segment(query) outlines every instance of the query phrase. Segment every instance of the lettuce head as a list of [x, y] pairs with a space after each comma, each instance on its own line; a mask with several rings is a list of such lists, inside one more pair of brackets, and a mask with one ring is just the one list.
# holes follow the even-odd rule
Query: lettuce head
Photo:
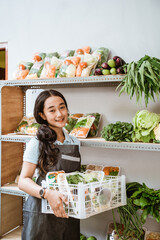
[[149, 142], [154, 139], [155, 139], [155, 137], [153, 129], [157, 126], [160, 121], [160, 114], [153, 113], [148, 111], [149, 110], [140, 110], [142, 111], [138, 111], [133, 119], [134, 129], [133, 137], [133, 141], [136, 141]]

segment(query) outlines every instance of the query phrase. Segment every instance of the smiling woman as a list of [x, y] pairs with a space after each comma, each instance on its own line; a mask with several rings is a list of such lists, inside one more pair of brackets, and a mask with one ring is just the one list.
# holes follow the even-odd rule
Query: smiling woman
[[[79, 141], [74, 137], [69, 135], [63, 131], [63, 128], [67, 122], [68, 118], [68, 108], [67, 103], [64, 97], [60, 92], [53, 90], [45, 90], [39, 94], [35, 102], [34, 111], [34, 116], [37, 122], [41, 125], [38, 130], [36, 138], [32, 138], [27, 147], [23, 159], [23, 165], [18, 185], [20, 189], [24, 191], [30, 195], [27, 200], [24, 207], [24, 225], [22, 233], [22, 240], [41, 239], [55, 239], [59, 240], [64, 239], [70, 239], [79, 240], [80, 234], [80, 220], [73, 218], [68, 218], [63, 207], [63, 204], [68, 204], [66, 198], [60, 192], [49, 189], [42, 188], [41, 183], [48, 171], [57, 171], [62, 170], [66, 172], [80, 171], [80, 164]], [[47, 214], [41, 213], [41, 200], [43, 198], [48, 200], [54, 214]], [[32, 181], [32, 178], [36, 168], [38, 169], [38, 177], [36, 183]], [[67, 160], [71, 157], [75, 157], [79, 161]]]

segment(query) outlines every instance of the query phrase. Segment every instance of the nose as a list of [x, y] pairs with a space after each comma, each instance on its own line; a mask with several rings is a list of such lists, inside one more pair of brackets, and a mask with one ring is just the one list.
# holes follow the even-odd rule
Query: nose
[[57, 117], [60, 117], [62, 114], [60, 110], [57, 110]]

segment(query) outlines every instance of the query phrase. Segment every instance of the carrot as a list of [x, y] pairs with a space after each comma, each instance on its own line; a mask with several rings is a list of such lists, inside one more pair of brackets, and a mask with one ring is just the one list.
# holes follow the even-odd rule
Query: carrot
[[20, 63], [18, 68], [22, 70], [25, 70], [26, 67], [22, 64], [21, 65]]
[[89, 54], [91, 50], [91, 47], [90, 46], [87, 46], [83, 47], [84, 54], [85, 53]]
[[83, 68], [79, 65], [81, 64], [79, 64], [76, 70], [76, 77], [80, 77], [82, 73]]
[[52, 65], [50, 65], [47, 70], [46, 77], [49, 78], [54, 78], [55, 76], [56, 67]]
[[76, 52], [77, 54], [82, 55], [84, 54], [84, 50], [82, 49], [77, 49]]
[[87, 67], [88, 66], [87, 62], [81, 62], [80, 65], [82, 68], [83, 69]]
[[68, 59], [67, 58], [64, 62], [65, 65], [68, 65], [72, 64], [72, 61]]
[[42, 60], [42, 59], [39, 55], [35, 55], [33, 59], [34, 61], [38, 61], [38, 62]]
[[29, 72], [28, 68], [27, 70], [24, 70], [20, 71], [16, 78], [18, 80], [25, 79]]
[[81, 58], [80, 57], [76, 57], [76, 56], [72, 58], [72, 62], [75, 66], [79, 66], [78, 65], [80, 62]]

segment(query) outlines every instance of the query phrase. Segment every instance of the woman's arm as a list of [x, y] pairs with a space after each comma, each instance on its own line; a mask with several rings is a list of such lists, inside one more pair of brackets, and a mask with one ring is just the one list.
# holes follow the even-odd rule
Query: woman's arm
[[[36, 168], [36, 164], [24, 161], [23, 164], [22, 169], [19, 180], [18, 185], [19, 189], [20, 189], [28, 194], [41, 199], [39, 192], [42, 187], [35, 183], [32, 179], [34, 173]], [[63, 195], [57, 191], [46, 189], [45, 191], [44, 198], [47, 199], [53, 211], [55, 216], [64, 218], [68, 218], [68, 217], [65, 212], [63, 206], [63, 202], [66, 204], [68, 204], [67, 200], [65, 199], [64, 195]]]

